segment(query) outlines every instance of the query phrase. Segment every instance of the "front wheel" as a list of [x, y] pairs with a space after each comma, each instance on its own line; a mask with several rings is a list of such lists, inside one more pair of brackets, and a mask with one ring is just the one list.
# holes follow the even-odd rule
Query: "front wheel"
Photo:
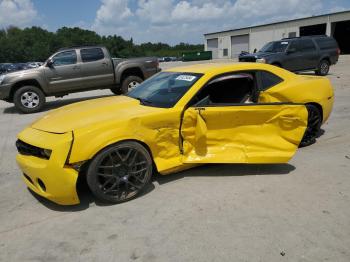
[[116, 204], [130, 200], [136, 197], [145, 187], [149, 182], [152, 175], [153, 168], [152, 163], [152, 159], [148, 151], [143, 146], [138, 143], [130, 141], [131, 142], [122, 142], [107, 148], [102, 151], [94, 158], [89, 166], [87, 173], [87, 182], [93, 194], [99, 199], [104, 202], [112, 203]]
[[322, 114], [320, 110], [317, 106], [310, 104], [306, 105], [306, 106], [308, 113], [308, 121], [307, 128], [304, 135], [299, 147], [303, 147], [308, 146], [315, 143], [318, 135], [319, 134], [322, 122]]
[[330, 64], [329, 61], [325, 60], [322, 60], [319, 64], [317, 70], [315, 71], [316, 75], [325, 76], [328, 74], [330, 68]]
[[33, 113], [41, 111], [45, 103], [45, 96], [41, 89], [35, 86], [24, 86], [20, 88], [14, 93], [14, 97], [13, 100], [16, 108], [22, 112], [23, 113]]

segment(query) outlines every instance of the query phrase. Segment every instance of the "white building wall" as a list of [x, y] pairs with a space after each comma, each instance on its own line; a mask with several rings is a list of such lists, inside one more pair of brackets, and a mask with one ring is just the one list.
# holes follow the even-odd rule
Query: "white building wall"
[[295, 32], [298, 37], [300, 32], [300, 27], [321, 24], [327, 24], [326, 30], [326, 34], [330, 36], [332, 33], [332, 23], [336, 22], [341, 21], [349, 20], [350, 12], [333, 14], [317, 17], [311, 17], [303, 19], [292, 21], [288, 21], [264, 26], [260, 26], [229, 31], [221, 32], [210, 34], [205, 35], [205, 50], [207, 50], [206, 40], [212, 38], [219, 38], [218, 57], [223, 59], [223, 49], [227, 48], [230, 57], [231, 51], [231, 36], [247, 34], [250, 34], [249, 51], [252, 52], [256, 49], [258, 50], [265, 44], [270, 41], [279, 40], [283, 38], [289, 37], [289, 33]]
[[[230, 58], [231, 48], [231, 37], [228, 35], [220, 37], [219, 36], [218, 53], [218, 58], [221, 59], [226, 58]], [[224, 56], [224, 49], [228, 49], [228, 56]]]

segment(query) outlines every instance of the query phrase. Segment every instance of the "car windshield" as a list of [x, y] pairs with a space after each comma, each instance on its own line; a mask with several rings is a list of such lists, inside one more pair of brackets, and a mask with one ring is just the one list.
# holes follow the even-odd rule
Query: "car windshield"
[[141, 104], [149, 106], [167, 108], [173, 107], [190, 88], [201, 78], [202, 74], [187, 73], [175, 72], [162, 72], [158, 74], [147, 80], [127, 93], [126, 95], [139, 100]]
[[270, 42], [265, 45], [260, 51], [261, 52], [270, 52], [272, 53], [285, 52], [289, 44], [289, 42], [287, 41], [277, 41], [275, 42]]

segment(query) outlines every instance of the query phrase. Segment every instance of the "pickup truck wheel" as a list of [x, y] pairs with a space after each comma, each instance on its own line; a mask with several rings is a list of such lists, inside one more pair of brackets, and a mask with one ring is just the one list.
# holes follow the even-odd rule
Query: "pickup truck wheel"
[[317, 70], [315, 71], [316, 75], [325, 76], [328, 74], [330, 68], [330, 64], [329, 61], [325, 60], [322, 60], [319, 64]]
[[125, 141], [108, 147], [100, 152], [90, 163], [87, 173], [87, 182], [93, 194], [101, 201], [115, 204], [131, 200], [141, 193], [150, 181], [153, 169], [151, 154], [139, 143], [131, 141]]
[[39, 112], [43, 107], [45, 103], [45, 96], [44, 94], [38, 87], [34, 86], [24, 86], [20, 88], [14, 93], [14, 103], [16, 108], [23, 113], [32, 113]]
[[125, 94], [132, 90], [134, 88], [141, 84], [143, 81], [140, 77], [136, 76], [128, 76], [128, 77], [124, 79], [121, 90], [123, 94]]

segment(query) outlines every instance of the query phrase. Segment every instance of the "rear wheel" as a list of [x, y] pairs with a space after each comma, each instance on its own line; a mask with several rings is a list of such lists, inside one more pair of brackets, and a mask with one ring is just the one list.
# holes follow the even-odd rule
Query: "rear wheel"
[[45, 96], [41, 89], [35, 86], [24, 86], [20, 88], [14, 93], [14, 103], [17, 109], [24, 113], [33, 113], [41, 111], [45, 103]]
[[281, 64], [277, 63], [274, 63], [271, 65], [282, 68]]
[[87, 176], [87, 182], [91, 190], [96, 197], [102, 201], [116, 204], [130, 200], [136, 197], [145, 187], [149, 183], [152, 173], [152, 160], [148, 151], [141, 145], [135, 142], [123, 142], [107, 148], [98, 154], [92, 161], [88, 169]]
[[317, 106], [311, 104], [307, 105], [306, 106], [308, 112], [308, 124], [303, 138], [300, 144], [300, 147], [303, 147], [308, 146], [315, 143], [318, 135], [319, 134], [322, 122], [322, 114], [320, 110]]
[[115, 95], [119, 95], [122, 94], [121, 87], [120, 86], [116, 86], [112, 88], [109, 89], [113, 92], [111, 93], [114, 93]]
[[143, 81], [140, 77], [136, 76], [129, 76], [125, 78], [122, 83], [121, 92], [124, 94], [128, 93], [130, 91], [142, 83]]
[[325, 76], [329, 73], [330, 65], [329, 61], [325, 60], [322, 60], [319, 64], [317, 70], [315, 71], [316, 75]]

